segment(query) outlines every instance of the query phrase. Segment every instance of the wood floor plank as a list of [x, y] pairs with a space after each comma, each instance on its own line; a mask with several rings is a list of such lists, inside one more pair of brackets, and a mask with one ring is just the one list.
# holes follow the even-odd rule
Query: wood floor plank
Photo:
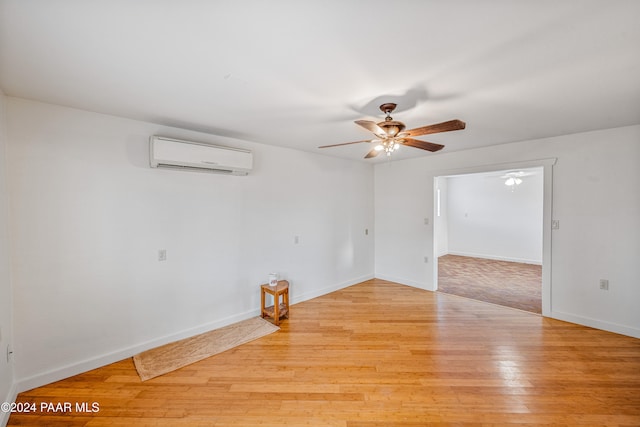
[[542, 266], [517, 262], [503, 261], [455, 255], [445, 255], [438, 258], [438, 290], [442, 292], [541, 314], [542, 310]]
[[[445, 425], [512, 425], [640, 426], [640, 340], [551, 319], [520, 311], [439, 293], [435, 293], [374, 279], [291, 307], [291, 318], [281, 323], [281, 331], [143, 383], [129, 359], [20, 394], [17, 401], [35, 403], [70, 402], [75, 410], [56, 414], [39, 409], [36, 413], [11, 414], [8, 425], [121, 426], [310, 426], [359, 427]], [[100, 411], [86, 414], [76, 410], [75, 403], [96, 402]]]

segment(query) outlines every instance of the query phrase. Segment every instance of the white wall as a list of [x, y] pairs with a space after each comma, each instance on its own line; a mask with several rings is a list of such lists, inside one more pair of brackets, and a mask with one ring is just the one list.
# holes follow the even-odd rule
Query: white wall
[[[8, 195], [6, 181], [7, 169], [6, 146], [6, 123], [5, 116], [6, 98], [0, 90], [0, 402], [13, 402], [15, 395], [13, 368], [13, 361], [7, 362], [6, 356], [7, 346], [10, 346], [12, 337], [12, 297], [9, 266], [9, 252], [8, 215]], [[0, 425], [4, 425], [9, 416], [0, 410]]]
[[500, 173], [468, 174], [445, 178], [448, 182], [448, 253], [458, 255], [535, 264], [542, 264], [543, 182], [542, 168], [526, 170], [530, 175], [522, 177], [522, 184], [512, 188], [504, 186], [504, 179], [499, 179]]
[[[130, 356], [147, 348], [259, 314], [259, 284], [266, 282], [268, 273], [274, 271], [290, 281], [293, 303], [373, 277], [374, 237], [363, 230], [373, 228], [373, 168], [366, 164], [235, 140], [8, 97], [8, 118], [14, 307], [15, 373], [20, 391]], [[155, 134], [253, 149], [255, 169], [247, 178], [206, 173], [152, 169], [148, 165], [148, 137]], [[167, 249], [167, 261], [157, 261], [158, 249]], [[300, 244], [294, 245], [295, 235], [300, 236]]]
[[[640, 337], [640, 311], [636, 310], [640, 297], [640, 222], [640, 170], [637, 166], [640, 155], [640, 126], [626, 127], [502, 145], [460, 152], [444, 153], [407, 160], [375, 165], [376, 276], [427, 289], [433, 289], [434, 263], [424, 264], [424, 255], [433, 260], [433, 227], [424, 225], [423, 218], [434, 214], [433, 178], [445, 171], [494, 165], [496, 170], [507, 164], [557, 157], [557, 163], [553, 168], [553, 217], [560, 221], [560, 230], [553, 230], [551, 244], [551, 316], [557, 318], [630, 335]], [[599, 290], [600, 278], [610, 279], [610, 291]]]

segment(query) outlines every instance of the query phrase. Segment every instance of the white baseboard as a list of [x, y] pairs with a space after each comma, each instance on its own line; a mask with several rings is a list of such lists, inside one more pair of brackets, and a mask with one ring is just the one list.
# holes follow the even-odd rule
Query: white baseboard
[[293, 294], [291, 298], [291, 304], [294, 304], [312, 299], [347, 287], [372, 279], [376, 276], [373, 275], [366, 275], [323, 288], [308, 292], [299, 295]]
[[[182, 331], [115, 351], [110, 353], [98, 356], [25, 378], [19, 379], [14, 386], [19, 393], [95, 369], [133, 356], [141, 352], [182, 339], [187, 338], [260, 315], [260, 309], [255, 309]], [[299, 295], [292, 295], [292, 304], [304, 301], [374, 278], [374, 275], [365, 275], [354, 279]]]
[[408, 279], [399, 277], [382, 274], [376, 274], [375, 277], [379, 279], [393, 282], [425, 290], [433, 291], [424, 283], [422, 283]]
[[227, 317], [222, 319], [151, 340], [106, 354], [98, 356], [25, 378], [19, 379], [17, 382], [16, 387], [19, 393], [95, 369], [133, 356], [141, 352], [182, 339], [187, 338], [257, 316], [260, 314], [259, 309], [244, 312], [237, 315]]
[[538, 265], [542, 265], [542, 260], [533, 260], [529, 259], [508, 257], [496, 255], [481, 254], [462, 252], [450, 251], [446, 254], [453, 255], [469, 257], [487, 259], [512, 262], [531, 264]]
[[[18, 393], [17, 388], [15, 383], [13, 383], [7, 394], [1, 402], [7, 402], [11, 403], [15, 402]], [[0, 411], [0, 426], [5, 427], [7, 424], [10, 416], [10, 412]]]
[[640, 329], [595, 319], [562, 312], [552, 310], [550, 317], [555, 319], [577, 324], [589, 327], [636, 338], [640, 338]]

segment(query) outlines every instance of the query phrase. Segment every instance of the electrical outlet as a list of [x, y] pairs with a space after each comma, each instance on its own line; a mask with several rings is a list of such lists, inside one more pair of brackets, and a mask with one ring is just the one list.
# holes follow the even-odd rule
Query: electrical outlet
[[424, 263], [428, 263], [428, 258], [426, 255], [424, 258]]
[[158, 261], [166, 261], [167, 257], [167, 251], [164, 249], [162, 249], [158, 251]]
[[429, 218], [424, 218], [424, 225], [429, 225]]
[[559, 220], [552, 220], [551, 227], [551, 228], [555, 230], [559, 229]]
[[299, 235], [295, 235], [294, 238], [294, 244], [296, 244], [296, 245], [300, 243], [300, 237]]
[[606, 279], [600, 279], [599, 284], [599, 288], [602, 290], [609, 290], [609, 281]]

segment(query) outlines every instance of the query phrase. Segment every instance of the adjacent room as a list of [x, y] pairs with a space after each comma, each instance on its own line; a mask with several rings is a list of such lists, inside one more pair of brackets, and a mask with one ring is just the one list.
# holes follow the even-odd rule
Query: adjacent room
[[[499, 1], [287, 1], [152, 1], [0, 0], [0, 425], [320, 426], [353, 427], [440, 425], [640, 425], [640, 167], [640, 2], [628, 0]], [[148, 361], [172, 364], [145, 376], [141, 372]], [[500, 269], [488, 280], [485, 268], [515, 268], [518, 281]], [[144, 358], [169, 346], [176, 358]], [[204, 335], [216, 349], [200, 353]]]
[[541, 314], [542, 309], [543, 197], [543, 168], [495, 171], [436, 178], [435, 187], [436, 207], [434, 227], [434, 243], [438, 261], [437, 287], [439, 291]]

